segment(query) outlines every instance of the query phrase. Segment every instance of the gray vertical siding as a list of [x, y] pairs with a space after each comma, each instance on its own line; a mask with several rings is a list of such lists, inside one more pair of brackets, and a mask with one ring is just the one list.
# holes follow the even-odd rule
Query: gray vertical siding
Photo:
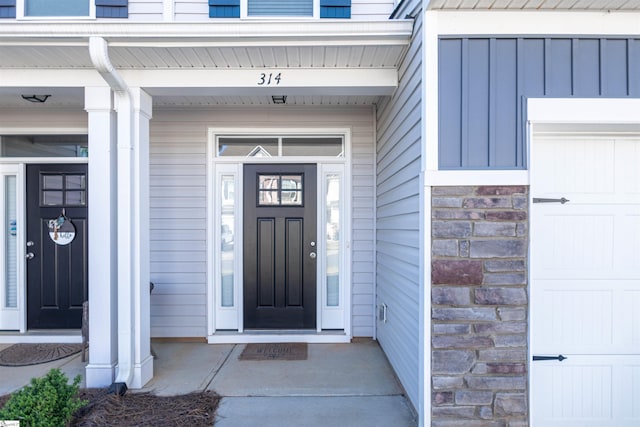
[[640, 39], [621, 38], [442, 38], [439, 42], [439, 169], [526, 169], [524, 142], [524, 100], [529, 97], [640, 97]]
[[421, 133], [422, 17], [419, 2], [411, 1], [396, 16], [416, 16], [413, 38], [411, 45], [399, 69], [399, 85], [393, 96], [385, 99], [379, 104], [377, 117], [376, 174], [376, 226], [377, 230], [376, 243], [376, 296], [378, 305], [385, 304], [388, 308], [387, 323], [377, 322], [377, 337], [414, 407], [418, 408], [420, 356], [419, 348], [420, 318], [420, 207]]

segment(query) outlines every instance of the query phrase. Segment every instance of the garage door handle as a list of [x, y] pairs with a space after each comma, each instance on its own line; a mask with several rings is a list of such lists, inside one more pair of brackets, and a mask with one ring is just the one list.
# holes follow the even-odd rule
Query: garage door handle
[[547, 198], [533, 198], [533, 203], [559, 203], [564, 204], [570, 201], [564, 197], [563, 197], [559, 199]]
[[563, 197], [559, 199], [547, 198], [533, 198], [533, 203], [559, 203], [564, 204], [570, 201], [564, 197]]
[[557, 360], [561, 362], [566, 359], [568, 358], [562, 355], [554, 356], [540, 356], [534, 355], [533, 357], [533, 361], [540, 361], [553, 360]]

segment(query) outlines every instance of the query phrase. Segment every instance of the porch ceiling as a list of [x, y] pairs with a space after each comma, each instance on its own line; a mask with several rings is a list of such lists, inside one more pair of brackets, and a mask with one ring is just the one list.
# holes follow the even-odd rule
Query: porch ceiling
[[611, 11], [631, 11], [640, 10], [640, 1], [636, 0], [432, 0], [429, 4], [429, 9], [454, 10], [521, 10], [525, 11], [538, 10], [547, 10], [558, 11], [564, 10]]
[[212, 69], [277, 67], [286, 68], [396, 68], [412, 34], [412, 20], [391, 20], [386, 21], [310, 22], [252, 22], [203, 24], [165, 23], [130, 23], [124, 24], [102, 23], [33, 23], [15, 22], [0, 26], [0, 68], [93, 68], [89, 54], [88, 41], [91, 36], [103, 37], [108, 43], [111, 60], [114, 66], [120, 69]]
[[[76, 86], [68, 70], [81, 71], [92, 80], [91, 85], [105, 83], [93, 71], [89, 50], [89, 37], [102, 37], [107, 41], [110, 59], [114, 67], [124, 73], [147, 73], [132, 84], [142, 84], [153, 96], [155, 106], [212, 105], [261, 105], [273, 103], [270, 95], [288, 95], [287, 104], [302, 105], [364, 105], [374, 103], [385, 89], [369, 89], [381, 83], [362, 76], [354, 79], [356, 70], [372, 73], [384, 79], [387, 71], [396, 70], [409, 44], [413, 28], [412, 20], [391, 20], [387, 21], [313, 21], [297, 22], [257, 21], [233, 23], [135, 23], [13, 22], [0, 26], [0, 107], [25, 107], [21, 94], [52, 94], [46, 105], [26, 105], [27, 108], [48, 108], [52, 106], [83, 107], [84, 91]], [[288, 72], [288, 82], [292, 81], [294, 70], [298, 79], [295, 88], [280, 91], [246, 87], [239, 90], [228, 82], [249, 71], [253, 82], [255, 73], [271, 69]], [[332, 81], [339, 69], [339, 76], [350, 75], [355, 84], [344, 83], [322, 89], [325, 83], [306, 91], [303, 76], [308, 79]], [[193, 70], [192, 78], [181, 78], [178, 87], [166, 84], [168, 73]], [[232, 74], [219, 74], [225, 70], [237, 71]], [[159, 79], [150, 79], [149, 72]]]

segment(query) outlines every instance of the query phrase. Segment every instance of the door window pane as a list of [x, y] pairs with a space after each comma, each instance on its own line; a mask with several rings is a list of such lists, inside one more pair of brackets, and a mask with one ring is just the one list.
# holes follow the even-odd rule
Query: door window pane
[[295, 175], [258, 175], [258, 206], [303, 206], [303, 189], [302, 191], [303, 177], [302, 173]]
[[43, 175], [43, 190], [59, 190], [63, 189], [63, 175]]
[[221, 307], [230, 307], [234, 306], [234, 266], [235, 262], [234, 257], [235, 213], [235, 181], [233, 175], [223, 175], [221, 181], [221, 202], [222, 207], [221, 220]]
[[7, 308], [17, 308], [17, 221], [16, 198], [16, 176], [5, 176], [4, 183], [5, 189], [4, 212], [6, 236], [5, 245], [5, 257], [4, 262], [6, 267], [4, 280], [5, 284], [5, 297], [4, 306]]
[[334, 307], [339, 306], [340, 302], [340, 231], [340, 176], [337, 174], [330, 174], [326, 176], [326, 203], [325, 207], [326, 223], [326, 280], [327, 306]]
[[66, 178], [66, 188], [69, 189], [85, 189], [86, 183], [86, 177], [83, 175], [67, 175]]
[[71, 175], [61, 174], [54, 174], [46, 173], [41, 175], [41, 205], [46, 206], [86, 206], [87, 202], [86, 197], [86, 175], [70, 174]]
[[65, 204], [68, 205], [85, 205], [86, 203], [85, 196], [85, 192], [83, 191], [67, 191], [66, 194]]
[[47, 206], [56, 206], [63, 205], [63, 191], [42, 191], [42, 205]]

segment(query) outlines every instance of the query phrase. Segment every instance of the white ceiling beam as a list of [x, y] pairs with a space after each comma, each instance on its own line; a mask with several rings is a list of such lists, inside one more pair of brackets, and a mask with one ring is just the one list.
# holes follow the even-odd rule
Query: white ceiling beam
[[274, 94], [297, 95], [307, 94], [312, 95], [389, 95], [397, 88], [398, 76], [396, 69], [294, 69], [281, 68], [277, 69], [227, 70], [149, 70], [120, 70], [128, 85], [148, 88], [149, 92], [154, 95], [268, 95]]

